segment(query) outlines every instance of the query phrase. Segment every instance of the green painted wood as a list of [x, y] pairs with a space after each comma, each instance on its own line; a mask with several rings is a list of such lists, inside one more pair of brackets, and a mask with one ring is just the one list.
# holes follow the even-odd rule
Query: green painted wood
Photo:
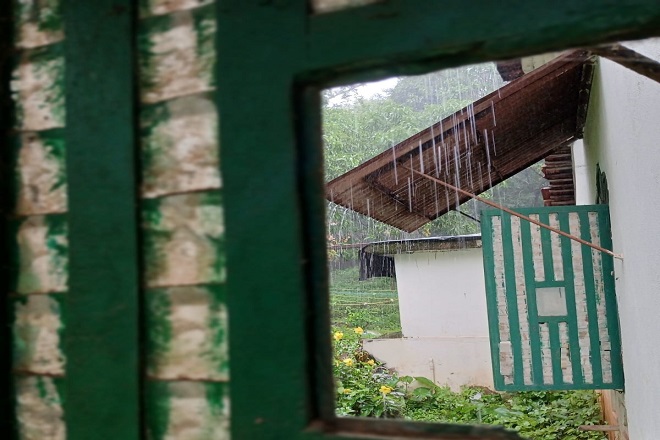
[[[618, 389], [624, 389], [624, 376], [621, 346], [620, 325], [619, 326], [618, 313], [614, 314], [607, 312], [607, 323], [609, 331], [611, 346], [611, 360], [612, 368], [613, 388]], [[607, 310], [618, 310], [617, 297], [615, 289], [615, 273], [614, 260], [612, 257], [603, 255], [601, 259], [604, 285], [606, 306]], [[602, 229], [607, 231], [611, 231], [611, 225], [608, 206], [603, 206], [598, 211], [598, 222]], [[600, 234], [601, 246], [613, 250], [613, 246], [611, 234]]]
[[[226, 186], [229, 306], [232, 314], [231, 331], [232, 379], [233, 435], [237, 438], [297, 438], [330, 398], [312, 370], [327, 355], [321, 327], [312, 325], [313, 318], [324, 315], [318, 306], [325, 280], [323, 255], [309, 248], [323, 240], [317, 201], [323, 197], [323, 186], [314, 169], [321, 143], [318, 131], [318, 105], [312, 100], [297, 100], [304, 89], [402, 73], [418, 73], [468, 62], [509, 57], [610, 39], [657, 33], [660, 7], [650, 0], [631, 0], [624, 3], [587, 1], [579, 4], [541, 0], [505, 6], [482, 0], [476, 1], [469, 12], [461, 2], [397, 1], [316, 17], [306, 17], [306, 2], [301, 0], [223, 1], [218, 4], [218, 100], [221, 111], [222, 168]], [[351, 438], [350, 432], [376, 432], [373, 425], [358, 427], [346, 423], [344, 438]], [[426, 431], [429, 438], [445, 429], [436, 425]], [[312, 425], [331, 427], [336, 422], [330, 419]], [[309, 431], [309, 438], [324, 438], [322, 432]], [[313, 115], [308, 127], [305, 123], [306, 115]], [[267, 359], [269, 363], [254, 363], [255, 359]], [[397, 431], [388, 427], [382, 435]], [[321, 341], [318, 353], [313, 343]], [[401, 29], [412, 29], [402, 35]]]
[[[298, 172], [298, 135], [294, 118], [295, 74], [299, 71], [304, 47], [306, 1], [236, 1], [225, 1], [218, 5], [218, 97], [220, 113], [220, 144], [223, 148], [221, 166], [226, 192], [227, 272], [228, 305], [231, 312], [230, 327], [230, 357], [233, 371], [231, 392], [232, 410], [232, 437], [238, 439], [260, 439], [297, 438], [312, 417], [313, 358], [310, 353], [313, 332], [309, 293], [305, 281], [301, 200]], [[258, 26], [244, 25], [247, 17]]]
[[[584, 273], [585, 301], [583, 305], [576, 304], [576, 293], [572, 243], [567, 237], [559, 237], [560, 254], [564, 281], [536, 281], [531, 252], [531, 239], [530, 226], [521, 225], [521, 239], [523, 243], [523, 257], [532, 353], [532, 374], [534, 381], [533, 385], [525, 384], [515, 376], [514, 383], [497, 389], [512, 391], [523, 391], [545, 389], [607, 389], [621, 387], [623, 383], [619, 333], [613, 279], [613, 266], [607, 266], [612, 257], [600, 253], [604, 270], [610, 270], [604, 276], [604, 283], [611, 282], [604, 290], [604, 300], [612, 305], [606, 307], [607, 326], [612, 346], [611, 358], [613, 379], [610, 383], [603, 380], [597, 303], [593, 267], [594, 263], [591, 248], [581, 246], [580, 256], [583, 261], [581, 267]], [[592, 240], [588, 218], [589, 213], [594, 212], [599, 216], [599, 235], [608, 238], [602, 240], [602, 245], [611, 248], [607, 206], [572, 206], [567, 207], [529, 208], [517, 209], [520, 213], [528, 216], [536, 214], [542, 222], [547, 222], [550, 215], [557, 215], [559, 227], [562, 231], [570, 233], [570, 215], [576, 212], [580, 221], [580, 237], [586, 240]], [[567, 307], [567, 316], [549, 316], [537, 315], [535, 292], [538, 287], [565, 287]], [[544, 384], [542, 376], [535, 372], [534, 358], [538, 356], [542, 344], [539, 332], [533, 329], [540, 323], [548, 323], [553, 375], [553, 384]], [[563, 322], [567, 324], [571, 363], [572, 383], [564, 383], [561, 368], [561, 341], [558, 325]], [[587, 352], [581, 351], [579, 346], [580, 318], [577, 307], [586, 307], [585, 318], [588, 326], [589, 344]], [[485, 267], [488, 308], [498, 307], [496, 292], [490, 279], [495, 277], [493, 269]], [[492, 217], [505, 217], [500, 210], [482, 211], [482, 229], [484, 238], [492, 233]], [[505, 248], [505, 273], [507, 280], [515, 276], [506, 273], [513, 261], [506, 249], [513, 241], [512, 230], [503, 228], [503, 244]], [[546, 245], [542, 246], [544, 268], [552, 266], [551, 238], [545, 237]], [[593, 373], [592, 380], [586, 382], [581, 359], [587, 354]], [[484, 239], [484, 265], [493, 265], [492, 246]], [[517, 304], [511, 302], [516, 298], [507, 296], [506, 305], [510, 315], [512, 311], [518, 315]], [[499, 346], [499, 335], [491, 330], [491, 348]], [[500, 369], [493, 369], [497, 388], [500, 384], [497, 379]], [[489, 309], [489, 318], [499, 312]], [[499, 357], [499, 348], [494, 355]]]
[[[589, 331], [590, 335], [599, 335], [596, 298], [596, 290], [594, 278], [585, 276], [585, 288], [587, 292], [587, 313], [589, 324]], [[594, 384], [603, 384], [603, 378], [600, 353], [600, 342], [592, 337], [590, 340], [590, 355], [592, 362], [592, 371]], [[592, 253], [592, 249], [581, 244], [583, 270], [584, 274], [593, 273], [594, 269], [594, 265]], [[592, 242], [589, 223], [588, 212], [579, 212], [580, 230], [580, 235], [582, 239]], [[562, 223], [568, 224], [568, 218]], [[565, 244], [570, 247], [570, 242]]]
[[[388, 74], [403, 73], [409, 74], [420, 73], [430, 69], [533, 54], [570, 47], [586, 46], [601, 42], [638, 38], [660, 33], [660, 5], [654, 0], [587, 0], [578, 2], [544, 0], [518, 1], [505, 5], [487, 0], [472, 0], [468, 5], [458, 0], [438, 2], [430, 0], [386, 1], [385, 2], [330, 14], [319, 15], [310, 19], [307, 70], [312, 78], [333, 79], [337, 82], [382, 78]], [[338, 79], [336, 74], [341, 74], [345, 79]], [[402, 35], [401, 29], [409, 30]]]
[[[573, 383], [582, 383], [584, 380], [584, 372], [580, 361], [579, 334], [576, 306], [570, 306], [576, 304], [576, 299], [574, 281], [574, 274], [572, 262], [572, 253], [571, 244], [568, 238], [560, 237], [562, 265], [565, 281], [562, 285], [565, 289], [568, 316], [566, 320], [568, 326], [572, 373]], [[559, 228], [565, 232], [570, 233], [570, 228], [568, 224], [568, 212], [564, 210], [558, 213], [560, 220]]]
[[[491, 362], [495, 389], [504, 389], [504, 378], [499, 372], [501, 371], [499, 349], [499, 345], [501, 341], [499, 330], [499, 318], [496, 294], [486, 294], [488, 320], [490, 339]], [[495, 266], [492, 230], [493, 230], [492, 220], [493, 216], [485, 215], [483, 210], [482, 212], [480, 222], [482, 233], [481, 239], [482, 241], [484, 265], [484, 273], [486, 292], [496, 292]]]
[[553, 384], [564, 384], [561, 368], [561, 345], [559, 331], [559, 322], [548, 322], [549, 332], [549, 338], [552, 362]]
[[64, 4], [66, 36], [66, 126], [70, 239], [70, 290], [67, 296], [68, 325], [66, 330], [67, 382], [65, 413], [68, 439], [138, 439], [141, 431], [139, 386], [138, 325], [139, 260], [137, 246], [136, 180], [135, 159], [134, 70], [135, 44], [133, 34], [134, 4], [129, 0], [65, 0]]
[[[531, 362], [532, 372], [532, 378], [535, 383], [543, 383], [542, 358], [542, 353], [540, 341], [539, 320], [536, 296], [536, 290], [539, 286], [535, 279], [534, 263], [532, 246], [528, 246], [522, 245], [523, 268], [525, 275], [525, 285], [528, 290], [527, 301], [527, 310], [530, 332], [530, 341], [532, 356]], [[521, 221], [521, 240], [523, 244], [532, 242], [531, 233], [531, 223], [525, 221]]]
[[[11, 372], [13, 360], [12, 358], [11, 333], [9, 324], [11, 307], [10, 300], [4, 294], [0, 302], [0, 431], [14, 437], [15, 419], [13, 410], [14, 406], [14, 392]], [[11, 19], [13, 2], [5, 1], [0, 3], [0, 140], [5, 146], [12, 126], [14, 110], [11, 95], [10, 85], [11, 71], [9, 62], [12, 55], [14, 25]], [[9, 292], [10, 286], [9, 253], [5, 250], [9, 248], [9, 236], [7, 232], [7, 218], [11, 211], [12, 186], [9, 181], [10, 172], [7, 165], [10, 160], [10, 151], [6, 148], [0, 148], [0, 222], [0, 289], [4, 292]]]
[[517, 302], [517, 292], [515, 276], [514, 259], [511, 224], [511, 215], [503, 212], [501, 216], [502, 226], [502, 243], [504, 255], [504, 268], [506, 288], [506, 298], [508, 313], [510, 333], [510, 339], [512, 347], [513, 359], [513, 378], [514, 386], [524, 386], [524, 378], [522, 352], [522, 341], [521, 337], [519, 312]]
[[[546, 282], [556, 282], [551, 249], [552, 249], [551, 232], [547, 229], [541, 227], [541, 239], [544, 271], [544, 275]], [[543, 224], [549, 225], [549, 213], [545, 212], [539, 214], [538, 219]], [[563, 281], [560, 281], [560, 285], [563, 285]]]
[[[304, 204], [309, 207], [302, 224], [308, 239], [304, 240], [305, 254], [309, 256], [306, 273], [306, 287], [313, 294], [310, 299], [310, 305], [314, 312], [311, 324], [313, 335], [313, 345], [310, 349], [314, 354], [314, 378], [315, 387], [318, 391], [318, 398], [312, 401], [311, 413], [315, 416], [330, 420], [335, 415], [335, 389], [332, 362], [332, 343], [329, 337], [330, 321], [330, 300], [328, 275], [325, 260], [327, 256], [327, 244], [325, 227], [327, 202], [312, 189], [323, 185], [325, 181], [322, 170], [324, 170], [323, 151], [319, 149], [301, 148], [300, 153], [300, 161], [302, 165], [299, 172], [300, 185], [303, 190]], [[315, 140], [322, 131], [322, 120], [320, 112], [311, 112], [304, 124], [300, 123], [299, 129], [304, 139]], [[320, 95], [318, 89], [311, 87], [304, 89], [298, 102], [298, 111], [305, 113], [305, 109], [321, 108]]]

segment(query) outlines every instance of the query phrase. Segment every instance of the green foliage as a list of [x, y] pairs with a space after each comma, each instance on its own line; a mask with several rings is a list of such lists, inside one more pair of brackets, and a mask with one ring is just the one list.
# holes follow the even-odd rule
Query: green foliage
[[405, 408], [404, 397], [404, 390], [397, 376], [369, 357], [362, 349], [360, 341], [360, 335], [355, 331], [362, 331], [361, 327], [342, 331], [337, 330], [333, 333], [334, 341], [334, 350], [333, 369], [336, 382], [336, 413], [341, 416], [355, 416], [385, 418], [401, 417]]
[[522, 436], [531, 440], [605, 440], [603, 433], [578, 430], [580, 425], [600, 424], [600, 408], [594, 391], [581, 391], [498, 393], [482, 387], [465, 387], [459, 392], [453, 392], [447, 387], [441, 387], [424, 377], [399, 376], [372, 358], [362, 349], [361, 338], [364, 328], [339, 328], [333, 331], [334, 347], [333, 367], [336, 384], [336, 410], [338, 415], [387, 418], [404, 418], [417, 421], [464, 424], [486, 424], [503, 426], [516, 431]]
[[373, 337], [380, 337], [385, 334], [399, 333], [401, 329], [398, 298], [395, 280], [387, 277], [375, 278], [359, 281], [358, 266], [345, 269], [331, 271], [331, 279], [330, 300], [332, 325], [336, 327], [361, 327]]
[[406, 402], [406, 417], [414, 420], [449, 423], [478, 423], [498, 425], [518, 431], [523, 437], [533, 440], [595, 440], [604, 438], [602, 433], [578, 430], [580, 425], [600, 423], [600, 410], [595, 393], [591, 391], [554, 391], [507, 393], [500, 394], [484, 388], [466, 387], [459, 393], [455, 393], [445, 387], [439, 387], [427, 379], [416, 378], [423, 386], [415, 389]]

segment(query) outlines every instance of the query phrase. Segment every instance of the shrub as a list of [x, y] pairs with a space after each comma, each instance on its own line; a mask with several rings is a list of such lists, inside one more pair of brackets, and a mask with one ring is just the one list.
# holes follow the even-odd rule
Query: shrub
[[[498, 393], [482, 387], [466, 387], [456, 394], [446, 387], [440, 387], [424, 377], [399, 376], [379, 363], [363, 350], [361, 342], [362, 327], [334, 329], [334, 372], [336, 387], [336, 413], [340, 416], [350, 416], [394, 418], [431, 422], [499, 425], [519, 432], [522, 436], [531, 440], [601, 440], [605, 438], [602, 433], [578, 430], [579, 425], [600, 424], [600, 410], [595, 393], [591, 391], [579, 391]], [[416, 381], [416, 387], [410, 386]]]

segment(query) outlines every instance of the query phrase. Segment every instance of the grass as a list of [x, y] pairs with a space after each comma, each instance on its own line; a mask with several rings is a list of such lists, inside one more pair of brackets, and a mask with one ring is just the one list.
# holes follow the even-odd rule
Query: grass
[[332, 326], [338, 328], [347, 328], [362, 327], [370, 337], [380, 337], [400, 334], [401, 330], [398, 297], [395, 280], [391, 278], [375, 278], [359, 281], [358, 267], [354, 267], [331, 272], [330, 294]]

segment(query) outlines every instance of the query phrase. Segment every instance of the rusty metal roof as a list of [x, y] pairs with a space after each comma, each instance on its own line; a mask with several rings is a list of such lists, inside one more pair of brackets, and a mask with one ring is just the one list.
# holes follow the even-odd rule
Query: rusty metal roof
[[588, 51], [572, 51], [525, 75], [367, 161], [326, 184], [326, 199], [407, 232], [412, 232], [467, 201], [469, 197], [458, 194], [410, 170], [420, 171], [474, 194], [481, 193], [542, 159], [553, 151], [581, 138], [585, 119], [593, 68], [593, 61]]

